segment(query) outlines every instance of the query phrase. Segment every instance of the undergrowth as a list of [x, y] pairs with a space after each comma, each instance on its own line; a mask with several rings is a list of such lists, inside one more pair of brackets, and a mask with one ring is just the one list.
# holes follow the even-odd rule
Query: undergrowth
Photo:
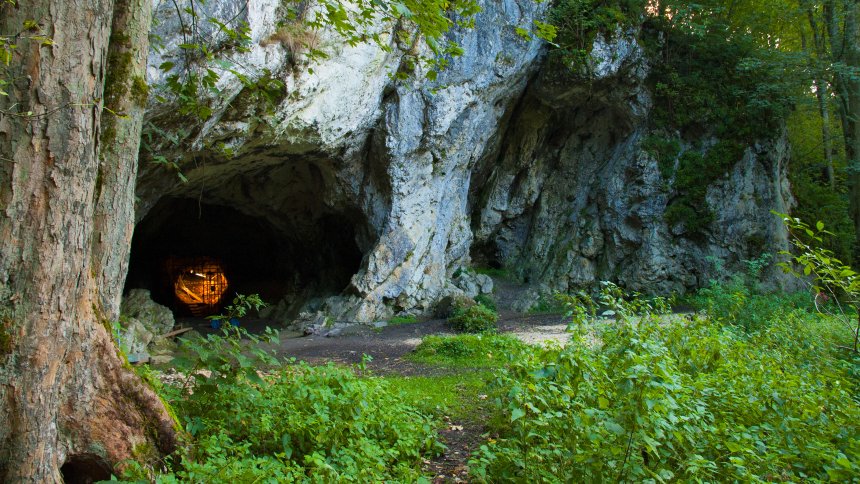
[[[802, 309], [783, 307], [750, 329], [708, 316], [668, 317], [653, 309], [662, 305], [644, 305], [610, 295], [596, 303], [581, 295], [570, 301], [574, 320], [571, 343], [564, 348], [552, 347], [529, 352], [498, 372], [496, 385], [507, 393], [496, 402], [504, 417], [494, 425], [501, 436], [480, 447], [471, 460], [472, 472], [479, 481], [505, 482], [700, 481], [851, 481], [860, 477], [860, 405], [857, 400], [857, 363], [833, 352], [840, 330], [833, 320]], [[596, 308], [608, 305], [616, 320], [597, 319]]]
[[[363, 364], [351, 369], [331, 364], [313, 367], [304, 363], [284, 364], [262, 349], [263, 339], [231, 325], [225, 325], [221, 333], [182, 341], [186, 356], [174, 360], [184, 372], [178, 384], [155, 386], [175, 413], [183, 429], [184, 441], [177, 452], [160, 464], [132, 462], [125, 468], [124, 478], [139, 481], [177, 482], [344, 482], [421, 481], [421, 462], [443, 448], [436, 438], [437, 422], [403, 400], [400, 392], [388, 390], [388, 383], [357, 375], [368, 371]], [[270, 343], [278, 342], [277, 333], [267, 332], [264, 339]]]
[[407, 358], [413, 361], [421, 363], [457, 367], [480, 368], [490, 368], [502, 366], [508, 361], [517, 357], [530, 347], [511, 335], [489, 334], [464, 334], [453, 336], [440, 336], [434, 335], [426, 336], [413, 352]]
[[498, 313], [494, 310], [487, 307], [479, 303], [466, 307], [458, 307], [454, 309], [453, 313], [448, 319], [449, 323], [455, 330], [468, 333], [474, 333], [491, 332], [496, 330], [496, 324], [498, 320]]

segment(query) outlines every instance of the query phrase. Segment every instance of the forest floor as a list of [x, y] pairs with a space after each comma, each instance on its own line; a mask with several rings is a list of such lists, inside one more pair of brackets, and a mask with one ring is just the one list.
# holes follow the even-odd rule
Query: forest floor
[[[315, 365], [333, 363], [339, 365], [357, 365], [364, 362], [364, 369], [369, 375], [384, 379], [393, 387], [402, 391], [405, 398], [423, 411], [434, 414], [442, 424], [439, 429], [440, 439], [447, 447], [443, 453], [424, 462], [424, 471], [435, 482], [468, 482], [468, 460], [473, 451], [493, 436], [488, 426], [494, 412], [491, 383], [493, 370], [504, 366], [503, 360], [487, 364], [487, 360], [474, 364], [452, 364], [441, 361], [418, 361], [414, 356], [415, 348], [428, 336], [456, 335], [445, 319], [434, 318], [399, 324], [390, 324], [381, 328], [365, 325], [356, 325], [339, 332], [306, 336], [300, 333], [281, 331], [279, 345], [267, 346], [278, 358], [293, 359]], [[494, 298], [499, 310], [498, 333], [511, 335], [528, 344], [540, 344], [552, 341], [563, 345], [568, 337], [566, 330], [568, 319], [560, 311], [520, 313], [510, 309], [512, 303], [524, 294], [526, 287], [494, 277]], [[261, 333], [271, 321], [245, 318], [241, 325], [252, 333]], [[183, 321], [205, 334], [217, 331], [208, 327], [208, 321], [197, 318]]]

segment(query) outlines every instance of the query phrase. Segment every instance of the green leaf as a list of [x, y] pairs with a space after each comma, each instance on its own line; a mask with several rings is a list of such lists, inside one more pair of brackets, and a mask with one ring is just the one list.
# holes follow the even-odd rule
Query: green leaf
[[525, 411], [523, 409], [519, 408], [514, 408], [511, 414], [511, 420], [509, 421], [513, 422], [519, 419], [525, 415]]

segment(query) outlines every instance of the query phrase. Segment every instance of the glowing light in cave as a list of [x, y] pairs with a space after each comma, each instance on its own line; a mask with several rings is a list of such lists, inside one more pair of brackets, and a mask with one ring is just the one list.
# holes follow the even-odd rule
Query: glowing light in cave
[[217, 260], [205, 257], [185, 259], [172, 258], [167, 262], [170, 275], [173, 282], [174, 292], [178, 300], [187, 307], [194, 315], [199, 316], [207, 315], [216, 312], [228, 285], [228, 281], [221, 265]]

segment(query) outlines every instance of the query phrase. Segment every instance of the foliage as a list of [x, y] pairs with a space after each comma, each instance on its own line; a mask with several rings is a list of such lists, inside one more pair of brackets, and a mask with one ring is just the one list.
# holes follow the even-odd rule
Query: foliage
[[393, 317], [389, 320], [389, 324], [394, 325], [408, 324], [412, 324], [418, 321], [417, 317], [413, 315], [407, 315], [405, 316], [397, 316]]
[[796, 88], [796, 76], [786, 75], [786, 69], [793, 64], [771, 49], [762, 47], [756, 35], [745, 26], [735, 27], [720, 18], [720, 7], [701, 10], [694, 8], [685, 13], [677, 9], [675, 16], [649, 16], [645, 24], [643, 40], [651, 57], [662, 60], [653, 64], [649, 77], [655, 102], [652, 118], [655, 127], [680, 131], [683, 137], [692, 140], [708, 134], [721, 139], [747, 144], [763, 138], [769, 138], [778, 131], [791, 103], [791, 97]]
[[511, 280], [514, 278], [510, 270], [510, 269], [502, 267], [476, 267], [472, 269], [478, 274], [483, 274], [495, 278], [507, 280]]
[[675, 172], [673, 186], [678, 194], [668, 204], [664, 216], [667, 223], [671, 226], [683, 224], [687, 234], [692, 235], [701, 233], [713, 220], [714, 216], [707, 203], [706, 198], [708, 186], [727, 172], [740, 160], [743, 154], [743, 148], [738, 142], [721, 140], [706, 151], [704, 155], [696, 151], [685, 151], [678, 159], [677, 168]]
[[[766, 253], [755, 259], [744, 261], [747, 267], [746, 273], [736, 274], [725, 280], [712, 279], [707, 286], [699, 290], [689, 301], [695, 309], [702, 311], [709, 320], [737, 328], [746, 333], [750, 333], [763, 330], [780, 313], [789, 309], [812, 310], [812, 301], [807, 293], [785, 293], [765, 294], [759, 284], [763, 270], [770, 266], [773, 258], [771, 254]], [[715, 271], [718, 274], [724, 272], [718, 264]]]
[[459, 367], [484, 368], [501, 366], [511, 359], [526, 351], [527, 345], [513, 336], [494, 334], [466, 334], [450, 336], [440, 336], [434, 335], [426, 336], [409, 357], [409, 359], [416, 362]]
[[[854, 398], [858, 384], [850, 376], [850, 364], [830, 356], [828, 343], [835, 333], [832, 320], [796, 310], [779, 313], [762, 332], [747, 336], [708, 318], [659, 317], [644, 304], [614, 294], [583, 306], [583, 295], [572, 301], [577, 317], [569, 345], [529, 352], [498, 374], [497, 386], [508, 391], [497, 403], [505, 418], [498, 425], [499, 437], [482, 446], [470, 463], [475, 477], [480, 481], [555, 482], [650, 481], [796, 481], [849, 480], [860, 475], [860, 406]], [[614, 301], [609, 307], [619, 318], [613, 321], [593, 319], [594, 308]]]
[[563, 299], [560, 299], [561, 296], [555, 295], [540, 294], [537, 299], [528, 310], [529, 313], [559, 313], [564, 311], [564, 304]]
[[474, 299], [476, 303], [480, 304], [493, 311], [497, 311], [497, 307], [496, 304], [495, 299], [492, 294], [482, 293], [477, 295]]
[[258, 384], [244, 378], [220, 385], [213, 391], [200, 392], [200, 385], [195, 385], [190, 393], [173, 392], [170, 399], [190, 437], [180, 454], [168, 462], [169, 472], [152, 475], [140, 465], [131, 466], [126, 477], [164, 482], [188, 481], [199, 482], [361, 482], [390, 480], [413, 481], [419, 478], [422, 458], [440, 449], [431, 419], [418, 412], [390, 390], [386, 382], [358, 378], [352, 370], [328, 365], [316, 368], [300, 364], [295, 366], [279, 368]]
[[796, 251], [795, 255], [785, 251], [784, 255], [790, 255], [798, 267], [786, 262], [781, 264], [785, 271], [802, 278], [811, 278], [813, 292], [815, 293], [816, 307], [820, 310], [825, 310], [844, 324], [850, 332], [852, 343], [851, 348], [855, 354], [860, 353], [860, 274], [836, 258], [832, 251], [820, 247], [824, 236], [832, 234], [825, 230], [823, 222], [817, 222], [816, 227], [811, 227], [799, 219], [778, 213], [789, 232], [790, 240]]
[[[792, 159], [793, 168], [789, 173], [793, 193], [798, 205], [792, 209], [792, 215], [802, 220], [811, 220], [822, 221], [833, 234], [821, 241], [821, 246], [833, 252], [835, 256], [849, 265], [853, 262], [853, 250], [856, 238], [853, 222], [850, 217], [848, 198], [845, 189], [839, 186], [834, 189], [818, 180], [816, 175], [810, 174], [810, 170], [820, 171], [820, 167], [813, 165], [797, 166], [798, 157], [793, 154]], [[792, 144], [794, 149], [794, 136], [792, 136]]]
[[642, 0], [560, 0], [553, 5], [548, 17], [549, 23], [556, 27], [556, 35], [552, 39], [556, 46], [552, 53], [553, 59], [569, 70], [576, 72], [587, 66], [592, 44], [596, 34], [600, 33], [610, 36], [619, 28], [625, 28], [639, 24], [646, 2]]
[[491, 403], [489, 396], [493, 391], [487, 387], [490, 376], [485, 372], [463, 372], [451, 375], [425, 376], [386, 376], [382, 379], [388, 384], [388, 391], [398, 394], [424, 414], [433, 415], [440, 418], [446, 417], [459, 420], [476, 420], [477, 415], [487, 415], [495, 412], [495, 408]]
[[495, 331], [498, 318], [498, 314], [493, 310], [481, 304], [475, 304], [475, 305], [463, 308], [456, 308], [453, 313], [448, 319], [449, 324], [457, 331], [472, 333], [478, 333], [490, 331]]
[[655, 135], [650, 135], [642, 141], [642, 148], [649, 154], [657, 160], [660, 172], [663, 178], [669, 180], [673, 174], [675, 162], [681, 150], [678, 140]]

